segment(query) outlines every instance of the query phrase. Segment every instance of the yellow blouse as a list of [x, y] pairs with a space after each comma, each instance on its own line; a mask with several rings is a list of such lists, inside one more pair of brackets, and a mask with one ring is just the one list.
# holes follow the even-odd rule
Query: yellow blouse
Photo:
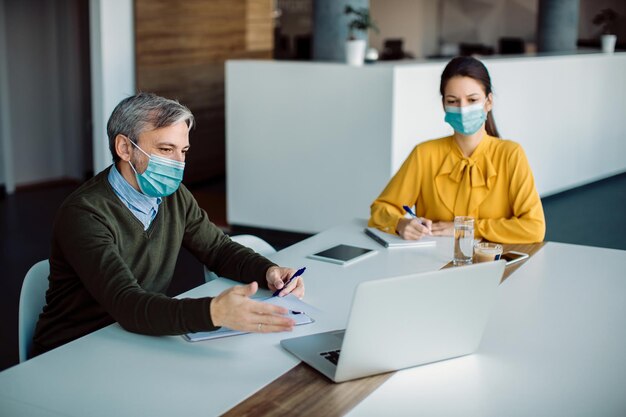
[[529, 243], [542, 241], [545, 235], [545, 222], [543, 209], [526, 156], [520, 145], [514, 142], [485, 135], [471, 156], [466, 158], [452, 136], [428, 141], [417, 145], [377, 199], [372, 204], [369, 225], [391, 233], [397, 233], [397, 223], [404, 215], [403, 205], [415, 206], [415, 214], [435, 221], [453, 221], [455, 216], [468, 215], [475, 218], [475, 236], [502, 243]]

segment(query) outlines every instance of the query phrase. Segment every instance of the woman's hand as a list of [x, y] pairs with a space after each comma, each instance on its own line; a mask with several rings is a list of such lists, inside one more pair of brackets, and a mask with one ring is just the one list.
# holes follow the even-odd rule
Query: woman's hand
[[431, 235], [431, 231], [432, 221], [428, 219], [422, 218], [401, 218], [398, 223], [397, 228], [398, 233], [403, 239], [408, 240], [417, 240], [426, 235]]
[[432, 224], [432, 236], [454, 236], [454, 222], [436, 222]]

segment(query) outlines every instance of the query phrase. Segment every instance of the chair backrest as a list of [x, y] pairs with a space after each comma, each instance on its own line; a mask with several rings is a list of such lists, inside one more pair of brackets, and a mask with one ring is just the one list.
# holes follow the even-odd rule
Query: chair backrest
[[264, 256], [269, 255], [276, 253], [276, 250], [268, 243], [262, 239], [253, 235], [246, 234], [242, 235], [231, 236], [231, 240], [236, 242], [244, 246], [248, 247], [258, 253]]
[[[244, 246], [248, 247], [261, 255], [266, 256], [276, 253], [276, 250], [268, 243], [262, 239], [253, 235], [245, 234], [241, 235], [231, 236], [231, 240], [236, 242]], [[211, 271], [205, 266], [204, 269], [205, 278], [205, 282], [211, 281], [217, 278], [217, 275]]]
[[18, 330], [19, 358], [20, 363], [26, 361], [31, 347], [36, 324], [46, 302], [45, 295], [48, 288], [49, 266], [49, 262], [47, 259], [37, 263], [30, 268], [26, 275], [22, 285], [19, 303]]

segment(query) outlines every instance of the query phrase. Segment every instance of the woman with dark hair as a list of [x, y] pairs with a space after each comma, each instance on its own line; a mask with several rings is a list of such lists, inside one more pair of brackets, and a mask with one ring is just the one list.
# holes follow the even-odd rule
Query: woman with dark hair
[[[493, 97], [489, 73], [480, 61], [471, 57], [456, 57], [448, 63], [441, 76], [440, 90], [446, 120], [454, 129], [453, 136], [427, 141], [417, 145], [377, 199], [372, 204], [369, 225], [390, 233], [396, 233], [405, 239], [418, 239], [425, 235], [452, 236], [454, 231], [453, 221], [455, 216], [472, 216], [475, 220], [475, 236], [502, 243], [526, 243], [543, 241], [545, 233], [545, 220], [542, 206], [526, 156], [520, 145], [512, 141], [500, 139], [492, 113]], [[417, 219], [404, 217], [403, 205], [414, 206]]]

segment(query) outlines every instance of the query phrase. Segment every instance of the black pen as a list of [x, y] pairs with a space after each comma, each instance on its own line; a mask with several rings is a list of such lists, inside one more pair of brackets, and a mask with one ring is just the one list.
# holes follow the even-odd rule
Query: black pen
[[300, 269], [284, 284], [283, 288], [276, 290], [273, 294], [273, 296], [277, 296], [280, 292], [281, 291], [289, 285], [294, 279], [303, 274], [306, 269], [306, 267], [304, 267]]

